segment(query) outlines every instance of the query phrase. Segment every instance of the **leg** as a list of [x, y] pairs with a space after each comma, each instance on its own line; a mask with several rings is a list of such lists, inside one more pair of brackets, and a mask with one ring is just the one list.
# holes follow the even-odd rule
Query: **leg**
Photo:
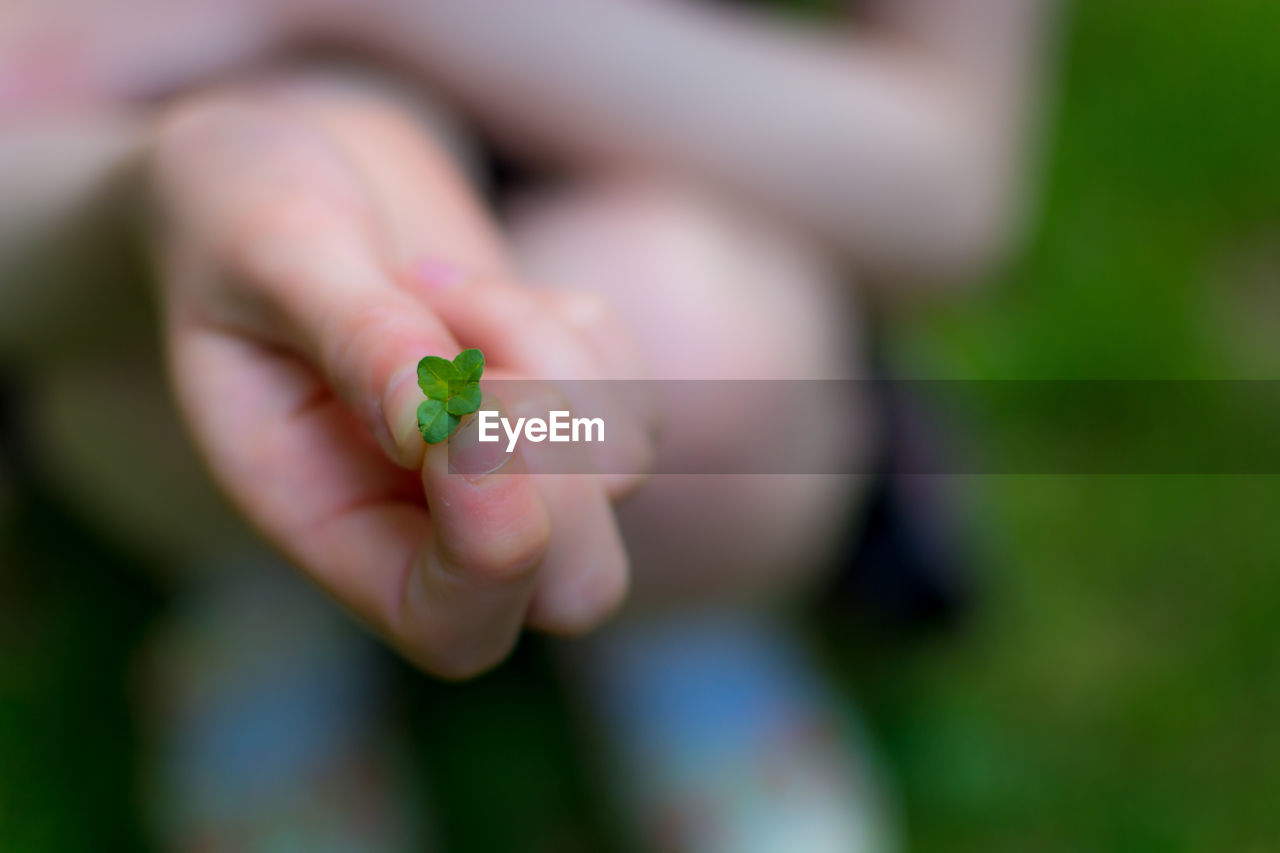
[[[658, 475], [620, 509], [639, 603], [618, 623], [565, 651], [615, 768], [610, 778], [632, 829], [646, 849], [714, 851], [883, 851], [895, 849], [892, 817], [874, 755], [846, 698], [835, 694], [798, 637], [776, 618], [778, 598], [795, 596], [821, 575], [835, 534], [852, 516], [860, 494], [861, 478], [805, 475], [739, 476]], [[592, 187], [526, 204], [513, 219], [511, 239], [528, 275], [560, 285], [593, 289], [615, 305], [659, 379], [798, 379], [855, 377], [858, 326], [835, 269], [784, 232], [688, 191], [620, 184]], [[706, 427], [713, 419], [695, 406], [668, 411], [663, 454], [723, 453], [726, 436]], [[817, 426], [793, 437], [840, 467], [848, 438], [843, 424], [834, 433]], [[731, 451], [747, 455], [759, 449], [743, 446]]]
[[[859, 325], [837, 269], [795, 235], [689, 190], [649, 185], [619, 183], [589, 187], [516, 205], [509, 237], [526, 274], [534, 280], [596, 291], [617, 308], [657, 379], [827, 379], [856, 377]], [[632, 559], [634, 596], [640, 605], [711, 599], [756, 600], [794, 593], [814, 580], [827, 561], [832, 540], [853, 513], [861, 483], [841, 476], [753, 475], [710, 477], [662, 474], [648, 483], [619, 513]], [[725, 442], [725, 435], [708, 430], [706, 412], [684, 407], [668, 412], [662, 454], [694, 454]], [[833, 423], [830, 430], [793, 436], [831, 456], [831, 470], [840, 470], [850, 425]]]

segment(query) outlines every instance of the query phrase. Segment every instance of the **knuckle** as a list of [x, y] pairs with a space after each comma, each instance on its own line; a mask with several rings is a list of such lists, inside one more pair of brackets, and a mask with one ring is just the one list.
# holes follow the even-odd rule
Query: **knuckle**
[[219, 140], [235, 108], [224, 99], [205, 98], [182, 103], [168, 111], [156, 122], [150, 138], [149, 165], [147, 170], [148, 188], [163, 209], [170, 208], [169, 213], [183, 210], [184, 202], [209, 194], [209, 182], [203, 177], [213, 170], [210, 165], [222, 159]]
[[553, 410], [569, 410], [573, 408], [572, 401], [562, 385], [548, 380], [532, 380], [531, 392], [535, 409], [543, 416]]
[[540, 613], [535, 614], [536, 627], [551, 633], [563, 636], [579, 636], [597, 628], [621, 608], [629, 591], [629, 570], [624, 554], [595, 566], [570, 588], [555, 591], [539, 606]]
[[552, 381], [540, 379], [522, 379], [515, 382], [507, 383], [503, 389], [503, 403], [512, 417], [534, 417], [547, 418], [551, 411], [560, 410], [572, 410], [572, 403], [564, 388]]
[[[434, 351], [438, 346], [427, 339], [423, 324], [412, 322], [412, 316], [397, 299], [390, 297], [367, 303], [329, 305], [324, 311], [317, 336], [319, 365], [340, 395], [360, 411], [365, 407], [386, 404], [389, 395], [412, 375], [416, 359], [426, 352]], [[371, 411], [363, 413], [376, 420], [380, 416]]]
[[347, 312], [340, 306], [330, 306], [324, 312], [316, 335], [320, 366], [330, 382], [342, 397], [349, 402], [359, 401], [365, 385], [372, 382], [371, 364], [375, 362], [394, 322], [384, 311], [376, 307], [363, 308], [353, 312]]
[[198, 98], [181, 103], [166, 113], [157, 123], [154, 137], [159, 151], [184, 151], [193, 146], [199, 146], [217, 140], [226, 125], [251, 117], [255, 118], [260, 111], [242, 100], [223, 95]]
[[316, 247], [344, 246], [349, 230], [331, 205], [305, 197], [291, 198], [282, 193], [270, 193], [258, 198], [243, 206], [230, 219], [222, 236], [225, 254], [233, 270], [245, 276], [271, 284], [297, 285], [300, 274], [315, 268]]
[[376, 360], [377, 355], [388, 346], [403, 336], [403, 323], [392, 308], [382, 303], [355, 306], [329, 305], [324, 312], [319, 337], [328, 344], [324, 360], [331, 373], [348, 374], [354, 366], [364, 362]]
[[544, 512], [536, 516], [519, 519], [518, 529], [507, 531], [505, 535], [490, 537], [465, 553], [445, 553], [445, 561], [456, 572], [493, 585], [508, 585], [522, 583], [531, 579], [539, 568], [546, 554], [550, 540], [550, 526]]

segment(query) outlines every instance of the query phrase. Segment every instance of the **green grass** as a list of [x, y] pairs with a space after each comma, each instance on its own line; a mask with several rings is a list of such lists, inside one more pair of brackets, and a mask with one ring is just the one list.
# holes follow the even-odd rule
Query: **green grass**
[[[897, 771], [908, 811], [913, 849], [947, 851], [1265, 850], [1280, 836], [1280, 524], [1280, 478], [1187, 476], [1010, 476], [965, 477], [963, 485], [983, 557], [985, 597], [970, 629], [957, 638], [907, 649], [837, 652]], [[1280, 207], [1280, 5], [1268, 0], [1179, 0], [1161, 4], [1086, 0], [1073, 6], [1038, 226], [1026, 255], [1001, 279], [969, 299], [899, 319], [892, 357], [910, 375], [966, 378], [1279, 377]], [[0, 537], [2, 565], [28, 565], [36, 553], [50, 574], [0, 572], [0, 849], [13, 850], [127, 849], [140, 841], [131, 805], [133, 731], [125, 685], [128, 652], [157, 603], [153, 593], [105, 548], [49, 507], [41, 507], [20, 536]], [[494, 677], [454, 691], [419, 683], [406, 696], [405, 714], [420, 722], [418, 747], [433, 777], [445, 830], [458, 850], [597, 850], [602, 819], [572, 758], [580, 746], [537, 648]], [[984, 426], [996, 440], [1054, 434], [1048, 407]], [[1175, 421], [1167, 427], [1186, 442], [1231, 442], [1233, 435], [1194, 433]]]
[[[991, 476], [969, 480], [970, 513], [985, 536], [987, 598], [974, 631], [960, 643], [915, 652], [857, 674], [899, 768], [918, 850], [1263, 850], [1280, 838], [1280, 683], [1280, 525], [1280, 477], [1183, 476]], [[1024, 261], [976, 299], [904, 320], [895, 339], [897, 363], [911, 375], [965, 378], [1280, 378], [1280, 335], [1272, 300], [1280, 285], [1280, 109], [1280, 54], [1272, 45], [1280, 17], [1275, 3], [1075, 3], [1040, 225]], [[986, 424], [992, 442], [1053, 433], [1048, 406], [1041, 421], [1031, 409], [1014, 422]], [[1228, 424], [1217, 434], [1198, 433], [1173, 417], [1163, 428], [1190, 447], [1233, 442]]]
[[31, 490], [16, 513], [0, 523], [0, 707], [0, 850], [15, 851], [130, 850], [144, 848], [133, 774], [140, 738], [132, 712], [131, 660], [135, 646], [160, 603], [156, 590], [141, 579], [130, 562], [83, 529], [58, 507]]

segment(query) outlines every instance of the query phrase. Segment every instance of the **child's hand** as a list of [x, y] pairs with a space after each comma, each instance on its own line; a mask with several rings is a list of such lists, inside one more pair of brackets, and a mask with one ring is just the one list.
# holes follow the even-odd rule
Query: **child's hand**
[[[443, 156], [415, 128], [381, 103], [350, 92], [332, 97], [313, 91], [301, 97], [216, 95], [182, 108], [158, 129], [152, 177], [162, 213], [162, 302], [177, 396], [212, 473], [253, 524], [312, 577], [423, 668], [448, 677], [469, 677], [501, 660], [525, 624], [555, 632], [581, 631], [595, 624], [619, 603], [626, 588], [626, 560], [608, 501], [608, 489], [633, 485], [586, 476], [525, 476], [518, 452], [508, 457], [501, 444], [479, 444], [465, 424], [451, 440], [454, 452], [484, 457], [482, 477], [449, 474], [447, 445], [425, 446], [416, 429], [416, 362], [426, 354], [453, 357], [465, 343], [483, 348], [497, 374], [546, 378], [600, 377], [600, 363], [630, 372], [624, 352], [588, 341], [555, 310], [564, 298], [532, 293], [491, 278], [402, 274], [412, 257], [447, 257], [460, 268], [502, 273], [498, 243]], [[613, 421], [635, 438], [629, 451], [637, 457], [617, 470], [637, 470], [647, 449], [648, 425], [614, 412]]]

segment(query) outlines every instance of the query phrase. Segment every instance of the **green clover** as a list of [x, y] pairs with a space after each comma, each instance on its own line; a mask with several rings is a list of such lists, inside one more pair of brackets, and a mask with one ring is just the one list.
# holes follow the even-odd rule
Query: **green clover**
[[426, 356], [419, 362], [417, 370], [419, 385], [428, 399], [422, 402], [417, 410], [418, 426], [424, 440], [432, 445], [446, 440], [458, 426], [461, 416], [477, 411], [481, 401], [479, 382], [484, 366], [484, 355], [477, 349], [463, 350], [452, 362], [438, 356]]

